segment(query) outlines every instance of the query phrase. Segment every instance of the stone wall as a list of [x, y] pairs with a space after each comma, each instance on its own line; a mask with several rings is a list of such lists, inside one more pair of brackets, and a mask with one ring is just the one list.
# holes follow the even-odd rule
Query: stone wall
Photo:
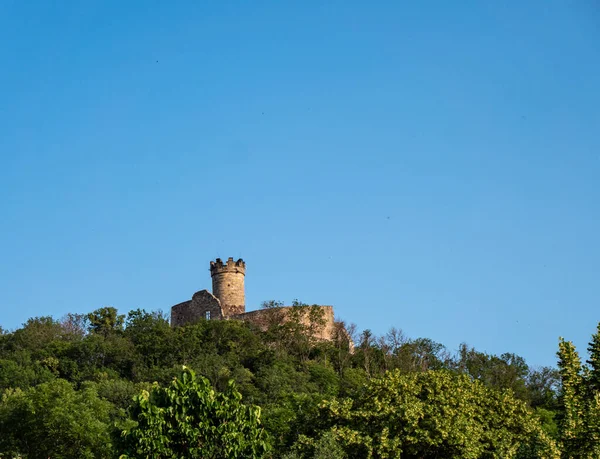
[[[264, 331], [272, 325], [280, 324], [294, 319], [298, 320], [311, 331], [314, 338], [322, 340], [332, 340], [334, 336], [334, 312], [332, 306], [320, 306], [288, 307], [280, 307], [257, 310], [233, 316], [230, 318], [251, 322]], [[315, 318], [315, 321], [311, 320], [311, 316]]]
[[252, 311], [227, 317], [223, 313], [219, 300], [207, 290], [203, 290], [194, 294], [191, 300], [176, 305], [171, 308], [171, 326], [182, 326], [195, 323], [203, 319], [213, 320], [230, 319], [246, 321], [255, 325], [264, 332], [271, 326], [281, 324], [291, 320], [297, 320], [304, 325], [314, 338], [321, 340], [332, 340], [335, 334], [334, 311], [332, 306], [279, 307]]
[[202, 290], [194, 294], [191, 300], [176, 305], [171, 308], [171, 326], [182, 326], [196, 322], [201, 319], [223, 319], [223, 312], [219, 301], [216, 297], [206, 290]]

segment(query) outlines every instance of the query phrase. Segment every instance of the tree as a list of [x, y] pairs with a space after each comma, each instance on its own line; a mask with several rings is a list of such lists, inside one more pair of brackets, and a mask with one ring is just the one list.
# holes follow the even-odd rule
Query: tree
[[560, 375], [557, 369], [549, 367], [543, 367], [530, 369], [526, 379], [527, 391], [527, 401], [534, 410], [545, 432], [557, 441], [559, 437], [558, 430], [558, 425], [556, 421], [557, 414], [559, 410], [558, 401], [558, 392], [560, 380]]
[[527, 400], [528, 396], [528, 392], [526, 382], [529, 369], [523, 358], [511, 353], [504, 353], [500, 357], [476, 351], [474, 348], [470, 348], [465, 344], [461, 344], [459, 351], [459, 359], [456, 365], [458, 369], [468, 374], [475, 379], [480, 381], [487, 386], [496, 389], [509, 389], [513, 391], [516, 397], [522, 400]]
[[168, 387], [162, 388], [157, 385], [149, 392], [145, 391], [136, 396], [130, 412], [131, 419], [137, 424], [123, 431], [124, 458], [157, 458], [174, 457], [220, 459], [229, 459], [253, 457], [262, 458], [269, 449], [265, 432], [261, 426], [259, 407], [242, 405], [241, 396], [232, 382], [224, 393], [219, 393], [213, 390], [208, 380], [202, 377], [197, 377], [193, 371], [185, 367], [179, 378], [174, 379]]
[[64, 331], [60, 323], [49, 316], [37, 317], [28, 319], [23, 325], [23, 327], [8, 335], [7, 336], [7, 348], [14, 351], [23, 350], [28, 350], [37, 356], [41, 356], [45, 357], [47, 354], [47, 350], [51, 342], [61, 339], [64, 335]]
[[354, 324], [347, 324], [342, 321], [335, 321], [333, 327], [333, 340], [330, 342], [331, 360], [336, 370], [340, 376], [343, 376], [345, 371], [351, 366], [352, 359], [352, 355], [354, 348], [353, 334], [355, 333], [356, 327]]
[[555, 443], [544, 433], [536, 419], [524, 403], [514, 398], [509, 391], [498, 391], [486, 387], [478, 381], [473, 381], [466, 375], [455, 375], [447, 371], [431, 371], [420, 373], [403, 374], [398, 370], [386, 373], [384, 377], [372, 379], [366, 387], [351, 399], [332, 399], [323, 403], [321, 417], [313, 423], [322, 426], [321, 433], [313, 437], [300, 437], [295, 449], [304, 453], [301, 457], [311, 457], [318, 441], [325, 434], [331, 435], [344, 450], [347, 458], [400, 458], [404, 459], [453, 458], [477, 459], [485, 457], [519, 458], [558, 458], [559, 454]]
[[409, 371], [422, 371], [442, 369], [447, 361], [450, 357], [443, 345], [427, 338], [418, 338], [413, 340], [409, 340], [399, 347], [396, 352], [399, 368]]
[[596, 333], [592, 335], [592, 339], [588, 346], [589, 358], [587, 361], [590, 367], [589, 382], [590, 390], [595, 391], [600, 391], [600, 323], [598, 323]]
[[40, 362], [32, 362], [29, 354], [22, 354], [19, 362], [7, 359], [0, 359], [0, 395], [4, 389], [15, 388], [25, 389], [31, 386], [45, 382], [51, 381], [55, 376], [50, 369], [49, 369]]
[[[584, 378], [584, 372], [579, 355], [573, 343], [560, 338], [558, 355], [559, 359], [558, 364], [561, 380], [561, 387], [559, 399], [561, 414], [559, 425], [564, 457], [569, 458], [573, 457], [590, 459], [600, 457], [600, 393], [588, 387], [589, 379]], [[594, 341], [589, 346], [593, 347]]]
[[527, 377], [528, 401], [532, 407], [542, 407], [546, 409], [555, 409], [557, 402], [557, 393], [560, 380], [560, 374], [555, 368], [547, 367], [531, 368]]
[[292, 303], [292, 307], [282, 308], [282, 302], [272, 300], [263, 302], [262, 307], [265, 312], [263, 316], [266, 322], [268, 339], [273, 346], [290, 354], [299, 357], [301, 361], [308, 359], [311, 349], [321, 341], [318, 336], [326, 325], [325, 310], [317, 305], [310, 306], [296, 299]]
[[63, 329], [65, 335], [73, 339], [82, 338], [85, 336], [87, 329], [89, 325], [89, 315], [85, 314], [80, 314], [68, 313], [61, 319], [60, 323]]
[[163, 313], [160, 311], [150, 313], [142, 309], [136, 309], [128, 313], [124, 335], [133, 343], [136, 349], [146, 366], [150, 368], [168, 364], [174, 360], [173, 357], [172, 338], [174, 333]]
[[95, 333], [100, 334], [106, 337], [115, 332], [122, 331], [125, 317], [124, 315], [119, 315], [114, 307], [103, 307], [92, 312], [87, 315], [89, 323], [89, 331]]
[[79, 459], [104, 458], [112, 456], [109, 419], [111, 404], [99, 398], [93, 386], [85, 386], [77, 392], [66, 380], [58, 379], [23, 391], [19, 389], [5, 391], [0, 404], [0, 455], [6, 454], [10, 457], [25, 457], [29, 459], [61, 458], [68, 459]]
[[357, 358], [360, 362], [364, 370], [369, 377], [372, 375], [374, 362], [377, 356], [381, 356], [381, 353], [379, 349], [376, 345], [376, 339], [370, 329], [366, 329], [361, 334], [359, 343], [356, 354]]
[[583, 418], [584, 410], [584, 401], [582, 397], [583, 382], [581, 362], [578, 354], [573, 343], [560, 338], [558, 356], [559, 358], [558, 365], [561, 378], [561, 390], [559, 399], [562, 410], [562, 415], [560, 424], [561, 440], [563, 445], [564, 451], [569, 458], [571, 454], [579, 455], [584, 448], [582, 434], [584, 427], [584, 422]]
[[301, 459], [305, 458], [310, 459], [346, 459], [346, 455], [336, 438], [331, 432], [327, 432], [316, 441], [314, 443], [309, 454], [305, 451], [292, 451], [282, 456], [282, 459]]

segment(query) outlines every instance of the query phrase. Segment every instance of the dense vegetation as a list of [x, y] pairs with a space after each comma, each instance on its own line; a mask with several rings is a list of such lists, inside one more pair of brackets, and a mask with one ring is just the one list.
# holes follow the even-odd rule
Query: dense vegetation
[[338, 324], [333, 342], [316, 342], [300, 319], [303, 314], [310, 314], [318, 326], [318, 310], [296, 302], [297, 319], [283, 324], [275, 318], [266, 332], [239, 321], [201, 321], [193, 325], [171, 328], [163, 313], [135, 310], [122, 317], [114, 308], [103, 308], [86, 315], [70, 314], [58, 321], [50, 317], [31, 318], [19, 329], [9, 332], [0, 330], [0, 457], [44, 458], [193, 457], [223, 458], [264, 457], [295, 459], [306, 458], [600, 458], [600, 325], [589, 346], [589, 358], [584, 365], [571, 342], [559, 341], [558, 368], [530, 368], [522, 358], [513, 354], [489, 355], [464, 345], [455, 356], [432, 339], [408, 339], [397, 328], [378, 338], [368, 330], [356, 335], [354, 327]]

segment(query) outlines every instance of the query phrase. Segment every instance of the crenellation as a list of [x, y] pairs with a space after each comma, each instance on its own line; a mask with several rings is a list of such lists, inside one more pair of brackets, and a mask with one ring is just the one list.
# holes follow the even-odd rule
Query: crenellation
[[237, 314], [243, 314], [246, 310], [246, 300], [244, 290], [244, 278], [246, 275], [246, 264], [241, 258], [235, 262], [231, 256], [225, 264], [219, 257], [215, 261], [210, 263], [210, 276], [212, 277], [213, 295], [217, 297], [221, 303], [223, 310], [223, 314], [227, 317]]
[[[215, 320], [228, 319], [242, 320], [254, 323], [261, 329], [265, 329], [274, 321], [281, 323], [295, 318], [308, 328], [313, 337], [324, 340], [329, 340], [333, 338], [335, 331], [333, 306], [309, 306], [299, 313], [301, 308], [291, 306], [245, 312], [245, 283], [246, 265], [242, 258], [236, 261], [230, 256], [225, 263], [219, 257], [210, 262], [210, 271], [212, 280], [213, 292], [202, 290], [194, 294], [191, 300], [176, 305], [171, 308], [171, 326], [182, 326], [203, 319]], [[308, 312], [318, 312], [313, 316]], [[311, 317], [318, 317], [314, 321]]]
[[210, 271], [212, 275], [218, 274], [224, 272], [228, 272], [245, 273], [245, 262], [241, 258], [236, 261], [234, 261], [233, 257], [229, 257], [225, 264], [220, 258], [216, 258], [216, 260], [210, 262]]

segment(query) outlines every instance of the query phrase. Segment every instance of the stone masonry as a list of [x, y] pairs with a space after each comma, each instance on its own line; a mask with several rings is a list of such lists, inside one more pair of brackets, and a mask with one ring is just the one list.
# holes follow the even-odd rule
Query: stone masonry
[[[245, 262], [241, 259], [235, 261], [231, 257], [225, 263], [218, 258], [210, 263], [210, 271], [212, 279], [213, 293], [203, 290], [196, 292], [190, 300], [177, 304], [171, 308], [171, 326], [182, 326], [202, 320], [216, 320], [231, 319], [247, 321], [253, 323], [260, 329], [265, 330], [273, 321], [286, 322], [292, 317], [299, 317], [300, 321], [310, 329], [312, 324], [309, 315], [297, 315], [298, 310], [293, 307], [281, 307], [245, 312], [245, 299], [244, 284], [246, 269]], [[319, 325], [314, 327], [312, 333], [316, 339], [331, 340], [334, 335], [334, 312], [332, 306], [313, 306], [309, 308], [318, 308]]]
[[215, 297], [219, 299], [225, 317], [245, 313], [245, 293], [244, 289], [245, 267], [245, 263], [242, 259], [238, 259], [235, 263], [231, 257], [224, 264], [221, 259], [217, 258], [214, 262], [210, 261], [210, 271], [212, 279], [213, 293]]
[[201, 319], [223, 319], [224, 317], [222, 308], [219, 299], [206, 290], [202, 290], [194, 294], [191, 300], [186, 301], [176, 305], [171, 308], [171, 326], [182, 326], [188, 323], [196, 322]]
[[322, 323], [314, 327], [312, 337], [322, 340], [331, 340], [335, 333], [333, 306], [309, 306], [304, 309], [303, 314], [297, 314], [293, 315], [295, 306], [285, 306], [268, 309], [263, 309], [252, 311], [231, 317], [234, 319], [243, 320], [252, 323], [265, 332], [273, 323], [280, 323], [288, 321], [292, 315], [298, 319], [305, 327], [311, 328], [310, 313], [310, 308], [318, 308], [321, 314], [319, 318]]

